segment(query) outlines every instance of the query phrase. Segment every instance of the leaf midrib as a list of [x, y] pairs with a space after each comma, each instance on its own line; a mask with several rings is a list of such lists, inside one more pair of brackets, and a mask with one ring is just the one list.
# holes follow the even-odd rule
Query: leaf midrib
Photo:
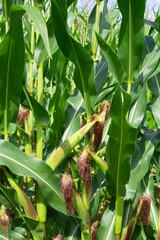
[[[123, 108], [122, 110], [123, 101], [121, 107], [120, 113], [121, 111], [121, 117], [120, 115], [121, 120], [120, 127], [120, 145], [118, 157], [117, 173], [116, 186], [116, 200], [119, 196], [119, 173], [121, 158], [122, 154], [122, 150], [123, 134]], [[122, 100], [122, 95], [121, 97], [121, 102]], [[121, 92], [120, 94], [122, 94]]]
[[2, 236], [2, 239], [6, 240], [10, 240], [9, 239], [4, 237], [5, 236], [0, 235], [1, 238]]
[[109, 232], [107, 236], [106, 240], [110, 240], [110, 238], [109, 238], [113, 227], [115, 222], [115, 216], [114, 214], [110, 227]]
[[53, 187], [46, 181], [42, 178], [36, 173], [29, 168], [23, 164], [19, 162], [18, 162], [14, 159], [2, 154], [1, 152], [0, 155], [1, 156], [8, 159], [9, 160], [10, 160], [18, 165], [22, 166], [22, 167], [30, 172], [43, 182], [47, 185], [50, 187], [48, 188], [51, 188], [56, 194], [60, 199], [62, 199], [61, 195], [59, 195]]
[[131, 67], [132, 53], [132, 49], [131, 51], [132, 47], [132, 37], [131, 39], [132, 31], [132, 26], [131, 28], [132, 24], [131, 9], [131, 0], [129, 0], [129, 57], [128, 61], [129, 59], [128, 70], [128, 89], [127, 89], [130, 94], [131, 81], [132, 83], [131, 78]]
[[[80, 74], [81, 77], [83, 90], [84, 98], [86, 109], [87, 116], [89, 117], [91, 113], [90, 112], [88, 105], [88, 102], [86, 94], [86, 90], [84, 82], [84, 79], [81, 67], [79, 61], [78, 57], [75, 50], [72, 40], [72, 38], [70, 36], [67, 32], [67, 29], [66, 32], [67, 34], [72, 47], [72, 49], [73, 49], [76, 60]], [[55, 0], [55, 2], [57, 6], [57, 7], [59, 10], [60, 14], [62, 17], [62, 19], [64, 23], [65, 26], [66, 24], [66, 22], [64, 18], [63, 14], [59, 5], [57, 1]]]

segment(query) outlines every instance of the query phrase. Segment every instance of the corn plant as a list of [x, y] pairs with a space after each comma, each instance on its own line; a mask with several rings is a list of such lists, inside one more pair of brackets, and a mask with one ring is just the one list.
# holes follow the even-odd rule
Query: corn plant
[[77, 0], [5, 0], [0, 2], [1, 15], [0, 30], [0, 204], [0, 239], [23, 239], [46, 240], [54, 239], [77, 240], [103, 240], [160, 239], [160, 184], [159, 169], [160, 119], [159, 112], [160, 90], [159, 11], [155, 14], [155, 21], [149, 20], [145, 0], [117, 0], [113, 8], [108, 10], [107, 6], [108, 0], [97, 0], [91, 12], [86, 5], [81, 14], [77, 6]]

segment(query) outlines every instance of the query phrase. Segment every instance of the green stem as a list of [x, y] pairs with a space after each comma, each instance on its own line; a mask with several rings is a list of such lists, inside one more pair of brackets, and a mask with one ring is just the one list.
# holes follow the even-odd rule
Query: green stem
[[20, 142], [21, 132], [19, 127], [17, 127], [17, 142], [20, 146]]
[[123, 210], [123, 204], [124, 206], [123, 198], [118, 196], [117, 198], [116, 196], [116, 209], [115, 224], [115, 232], [116, 240], [119, 240], [120, 238], [122, 224]]
[[9, 28], [8, 17], [7, 10], [8, 12], [7, 5], [7, 0], [4, 0], [5, 16], [5, 29], [7, 34]]
[[[6, 89], [5, 104], [5, 140], [8, 141], [8, 96], [9, 92], [8, 94], [9, 90], [9, 69], [7, 69], [7, 74], [6, 85]], [[9, 64], [8, 65], [9, 67]]]
[[91, 240], [91, 235], [89, 233], [81, 232], [81, 240]]
[[36, 44], [38, 42], [39, 34], [39, 32], [37, 28], [36, 29]]
[[[25, 152], [28, 156], [29, 154], [30, 156], [31, 150], [30, 138], [26, 138], [25, 141]], [[28, 123], [26, 117], [25, 120], [25, 131], [28, 135], [28, 137], [30, 133]]]
[[[37, 194], [36, 200], [36, 204], [37, 208], [38, 218], [41, 224], [41, 226], [43, 230], [44, 235], [43, 236], [43, 240], [47, 239], [46, 238], [46, 230], [45, 226], [47, 211], [46, 202], [43, 195], [42, 194], [37, 184], [36, 187], [36, 196]], [[43, 140], [42, 135], [43, 129], [42, 125], [38, 124], [37, 125], [37, 141], [36, 154], [38, 158], [42, 159], [43, 155]], [[40, 103], [43, 107], [43, 64], [39, 64], [38, 67], [38, 103]]]
[[[30, 60], [30, 94], [32, 97], [33, 93], [33, 60]], [[33, 54], [34, 49], [33, 45], [34, 47], [34, 25], [32, 22], [31, 29], [31, 53]], [[31, 110], [30, 112], [30, 135], [31, 139], [33, 135], [33, 114]]]
[[[31, 58], [30, 63], [30, 94], [32, 97], [33, 93], [33, 61]], [[33, 130], [33, 113], [34, 112], [30, 111], [30, 135], [29, 133], [30, 139], [30, 145], [31, 145], [30, 147], [32, 153], [32, 146]], [[31, 22], [31, 53], [34, 54], [34, 24], [35, 23]], [[34, 4], [34, 1], [32, 0], [31, 4], [33, 8]]]
[[[38, 103], [40, 103], [43, 107], [43, 64], [39, 64], [41, 65], [38, 65]], [[37, 156], [38, 158], [42, 159], [43, 153], [43, 147], [42, 132], [42, 126], [43, 125], [37, 124], [37, 146], [36, 150]]]
[[44, 233], [43, 240], [46, 239], [46, 232], [45, 225], [47, 213], [47, 209], [46, 206], [47, 204], [45, 199], [42, 194], [40, 189], [37, 183], [35, 185], [35, 193], [36, 201], [36, 205], [38, 216], [38, 220], [40, 221], [41, 225], [42, 228]]
[[43, 143], [42, 134], [42, 130], [43, 130], [41, 125], [39, 124], [37, 124], [37, 141], [36, 145], [37, 143], [36, 150], [36, 154], [37, 158], [38, 158], [42, 159], [43, 153]]
[[100, 14], [100, 1], [98, 0], [97, 1], [96, 15], [95, 26], [95, 30], [93, 44], [92, 55], [93, 53], [93, 58], [95, 61], [96, 57], [97, 44], [96, 31], [98, 33], [99, 24]]
[[130, 95], [131, 91], [131, 81], [132, 83], [131, 78], [131, 56], [132, 52], [130, 51], [132, 51], [131, 46], [132, 42], [131, 31], [131, 26], [132, 22], [131, 17], [131, 1], [129, 0], [129, 60], [128, 58], [129, 62], [128, 76], [128, 80], [127, 93], [129, 93]]
[[158, 223], [158, 240], [160, 240], [160, 188], [159, 190], [159, 210]]
[[[52, 99], [53, 93], [53, 76], [50, 83], [50, 93]], [[53, 122], [53, 115], [54, 109], [53, 112], [51, 114], [51, 126]]]

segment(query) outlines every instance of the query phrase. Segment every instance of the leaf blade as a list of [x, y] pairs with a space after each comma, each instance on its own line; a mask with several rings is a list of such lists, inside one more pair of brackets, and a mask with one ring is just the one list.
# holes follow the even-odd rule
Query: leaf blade
[[[81, 44], [76, 41], [70, 34], [67, 29], [66, 23], [67, 21], [67, 9], [65, 5], [62, 1], [58, 0], [52, 0], [52, 16], [54, 24], [54, 30], [58, 45], [65, 56], [67, 58], [75, 64], [78, 68], [78, 73], [77, 73], [80, 78], [77, 78], [76, 82], [75, 82], [82, 94], [85, 102], [87, 115], [90, 117], [91, 115], [92, 110], [91, 110], [94, 106], [96, 99], [96, 95], [97, 95], [95, 87], [94, 78], [94, 63], [92, 59], [85, 49], [83, 48]], [[62, 40], [65, 39], [65, 41]]]
[[[64, 201], [62, 197], [61, 192], [59, 185], [58, 179], [49, 166], [44, 162], [39, 159], [35, 158], [32, 158], [28, 156], [22, 152], [17, 148], [11, 144], [2, 140], [0, 140], [0, 164], [8, 166], [11, 170], [11, 171], [20, 176], [24, 175], [35, 178], [39, 184], [41, 190], [48, 203], [56, 209], [62, 212], [62, 213], [66, 213], [66, 211]], [[53, 201], [54, 198], [54, 203]]]

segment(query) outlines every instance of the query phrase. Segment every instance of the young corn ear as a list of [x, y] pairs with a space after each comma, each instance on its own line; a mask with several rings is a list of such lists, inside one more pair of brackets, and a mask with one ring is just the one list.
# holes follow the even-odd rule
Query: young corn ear
[[76, 190], [72, 177], [68, 174], [64, 173], [62, 176], [61, 181], [61, 188], [63, 196], [65, 201], [66, 207], [67, 212], [73, 215], [76, 212], [79, 217], [81, 218], [82, 222], [82, 227], [88, 230], [90, 225], [89, 220], [86, 209], [81, 197], [80, 196]]
[[108, 101], [104, 100], [104, 102], [103, 100], [101, 104], [100, 113], [101, 113], [105, 111], [105, 121], [108, 119], [109, 115], [110, 107], [110, 103]]
[[90, 165], [90, 161], [91, 159], [89, 155], [88, 156], [89, 150], [90, 149], [86, 147], [81, 154], [79, 158], [78, 165], [79, 172], [82, 177], [83, 181], [83, 187], [82, 198], [85, 206], [87, 210], [88, 212], [90, 208], [90, 200], [92, 189], [91, 178]]
[[97, 222], [94, 222], [91, 227], [91, 240], [97, 240], [98, 228], [99, 228], [98, 224], [98, 220]]
[[19, 186], [16, 182], [15, 180], [8, 171], [5, 167], [2, 167], [3, 171], [4, 172], [7, 179], [10, 185], [17, 193], [18, 198], [19, 202], [23, 208], [26, 215], [28, 217], [35, 220], [39, 219], [37, 217], [37, 216], [36, 212], [31, 202], [28, 197], [25, 193]]
[[47, 160], [47, 162], [46, 163], [51, 167], [54, 172], [56, 169], [70, 153], [71, 151], [82, 139], [89, 131], [94, 125], [98, 119], [97, 118], [95, 119], [84, 126], [71, 136], [59, 147], [55, 150], [57, 151], [53, 151]]
[[87, 195], [91, 192], [91, 188], [92, 188], [91, 184], [91, 180], [90, 163], [90, 158], [88, 154], [89, 152], [89, 148], [85, 148], [79, 157], [78, 166], [79, 171], [80, 175], [82, 175], [84, 183], [86, 190]]
[[149, 218], [150, 214], [151, 202], [151, 197], [148, 195], [142, 195], [141, 197], [140, 195], [139, 201], [141, 201], [142, 199], [143, 203], [140, 211], [139, 219], [143, 224], [144, 226], [148, 226], [150, 223]]
[[7, 214], [6, 213], [5, 209], [0, 209], [0, 231], [4, 232], [6, 234], [8, 231], [8, 227], [10, 220]]
[[20, 108], [18, 114], [17, 122], [22, 126], [24, 126], [25, 122], [25, 118], [27, 121], [29, 113], [29, 109]]
[[[104, 126], [105, 122], [108, 118], [110, 107], [110, 103], [109, 105], [108, 101], [103, 101], [101, 105], [100, 114], [97, 122], [96, 123], [94, 130], [93, 137], [94, 137], [93, 144], [93, 148], [94, 152], [97, 152], [102, 140]], [[95, 117], [95, 113], [92, 117], [94, 119]]]
[[93, 146], [94, 152], [97, 152], [102, 140], [104, 125], [104, 120], [103, 118], [99, 118], [99, 120], [96, 124], [94, 130], [94, 137]]
[[108, 168], [107, 162], [98, 156], [97, 154], [90, 150], [89, 153], [89, 155], [93, 160], [102, 172], [104, 175], [105, 176], [106, 176], [106, 172]]
[[63, 240], [64, 239], [61, 234], [62, 233], [59, 233], [50, 240]]
[[74, 207], [73, 194], [74, 183], [72, 178], [68, 173], [67, 175], [66, 173], [62, 175], [61, 182], [61, 188], [63, 196], [65, 200], [66, 208], [67, 212], [71, 214], [72, 215], [73, 215], [75, 211]]
[[133, 215], [131, 219], [122, 236], [121, 240], [130, 240], [132, 237], [133, 232], [137, 221], [138, 220], [142, 221], [143, 225], [144, 225], [148, 226], [150, 222], [149, 221], [150, 210], [151, 200], [150, 196], [146, 195], [141, 195], [138, 200], [137, 205], [134, 211]]

